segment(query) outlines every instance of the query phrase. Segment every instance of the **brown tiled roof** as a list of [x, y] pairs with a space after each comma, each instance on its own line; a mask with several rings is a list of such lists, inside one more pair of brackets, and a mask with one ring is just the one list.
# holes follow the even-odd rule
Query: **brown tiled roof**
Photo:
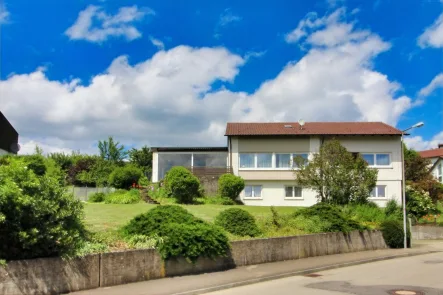
[[436, 148], [438, 149], [433, 149], [429, 150], [421, 151], [419, 153], [421, 157], [426, 158], [443, 157], [443, 148]]
[[293, 122], [280, 122], [278, 123], [228, 123], [227, 126], [225, 136], [240, 136], [257, 135], [261, 136], [272, 135], [402, 135], [401, 131], [391, 126], [381, 122], [306, 122], [301, 129], [299, 123]]

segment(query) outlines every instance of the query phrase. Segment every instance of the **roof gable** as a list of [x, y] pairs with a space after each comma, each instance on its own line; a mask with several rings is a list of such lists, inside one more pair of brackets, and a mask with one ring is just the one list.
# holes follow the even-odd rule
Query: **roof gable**
[[443, 157], [443, 148], [436, 148], [438, 149], [433, 149], [429, 150], [421, 151], [419, 153], [421, 157], [426, 158]]

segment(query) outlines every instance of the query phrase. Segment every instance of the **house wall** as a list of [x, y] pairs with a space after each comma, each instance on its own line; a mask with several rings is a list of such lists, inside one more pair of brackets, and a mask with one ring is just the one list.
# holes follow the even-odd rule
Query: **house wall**
[[8, 153], [8, 152], [2, 149], [0, 149], [0, 156], [3, 155], [9, 154]]
[[443, 183], [443, 177], [438, 178], [440, 177], [439, 176], [443, 175], [443, 162], [440, 158], [439, 160], [435, 161], [432, 168], [431, 173], [436, 179], [442, 183]]
[[[245, 179], [246, 185], [262, 185], [262, 198], [245, 198], [244, 192], [239, 196], [246, 205], [271, 206], [269, 205], [282, 206], [309, 206], [316, 203], [317, 200], [315, 191], [303, 189], [303, 198], [299, 199], [291, 199], [285, 198], [285, 186], [294, 185], [294, 174], [292, 170], [273, 169], [269, 168], [265, 169], [245, 169], [239, 168], [239, 153], [251, 153], [258, 152], [281, 153], [287, 152], [300, 153], [308, 153], [310, 157], [319, 151], [321, 144], [321, 137], [313, 136], [309, 138], [258, 138], [243, 137], [245, 138], [231, 137], [230, 154], [232, 158], [233, 173], [240, 176]], [[401, 201], [401, 187], [402, 173], [401, 150], [401, 142], [400, 137], [386, 136], [350, 136], [348, 137], [336, 137], [347, 150], [351, 152], [366, 153], [390, 153], [391, 165], [387, 167], [379, 168], [373, 168], [379, 171], [378, 176], [377, 185], [386, 185], [386, 198], [370, 198], [383, 208], [389, 199], [395, 199], [399, 204]]]

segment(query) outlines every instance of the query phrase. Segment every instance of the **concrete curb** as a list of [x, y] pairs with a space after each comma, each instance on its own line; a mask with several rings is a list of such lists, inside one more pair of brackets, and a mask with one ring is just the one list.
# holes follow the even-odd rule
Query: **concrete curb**
[[237, 282], [215, 286], [211, 287], [188, 291], [178, 293], [174, 293], [174, 295], [198, 295], [222, 290], [263, 282], [295, 276], [309, 274], [315, 272], [357, 265], [374, 262], [407, 257], [416, 256], [435, 253], [443, 252], [438, 250], [430, 250], [426, 251], [417, 253], [407, 253], [403, 254], [372, 258], [368, 259], [336, 264], [329, 265], [297, 271], [268, 276], [261, 277]]

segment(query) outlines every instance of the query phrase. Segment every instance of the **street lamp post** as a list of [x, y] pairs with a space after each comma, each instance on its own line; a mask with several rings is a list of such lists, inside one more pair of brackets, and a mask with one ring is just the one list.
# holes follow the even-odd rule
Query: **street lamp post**
[[404, 147], [404, 138], [405, 132], [414, 128], [418, 128], [423, 126], [425, 124], [422, 122], [420, 122], [402, 131], [401, 139], [402, 159], [402, 172], [403, 176], [402, 183], [402, 199], [403, 219], [404, 241], [404, 248], [407, 249], [407, 227], [406, 206], [406, 187], [405, 170]]

